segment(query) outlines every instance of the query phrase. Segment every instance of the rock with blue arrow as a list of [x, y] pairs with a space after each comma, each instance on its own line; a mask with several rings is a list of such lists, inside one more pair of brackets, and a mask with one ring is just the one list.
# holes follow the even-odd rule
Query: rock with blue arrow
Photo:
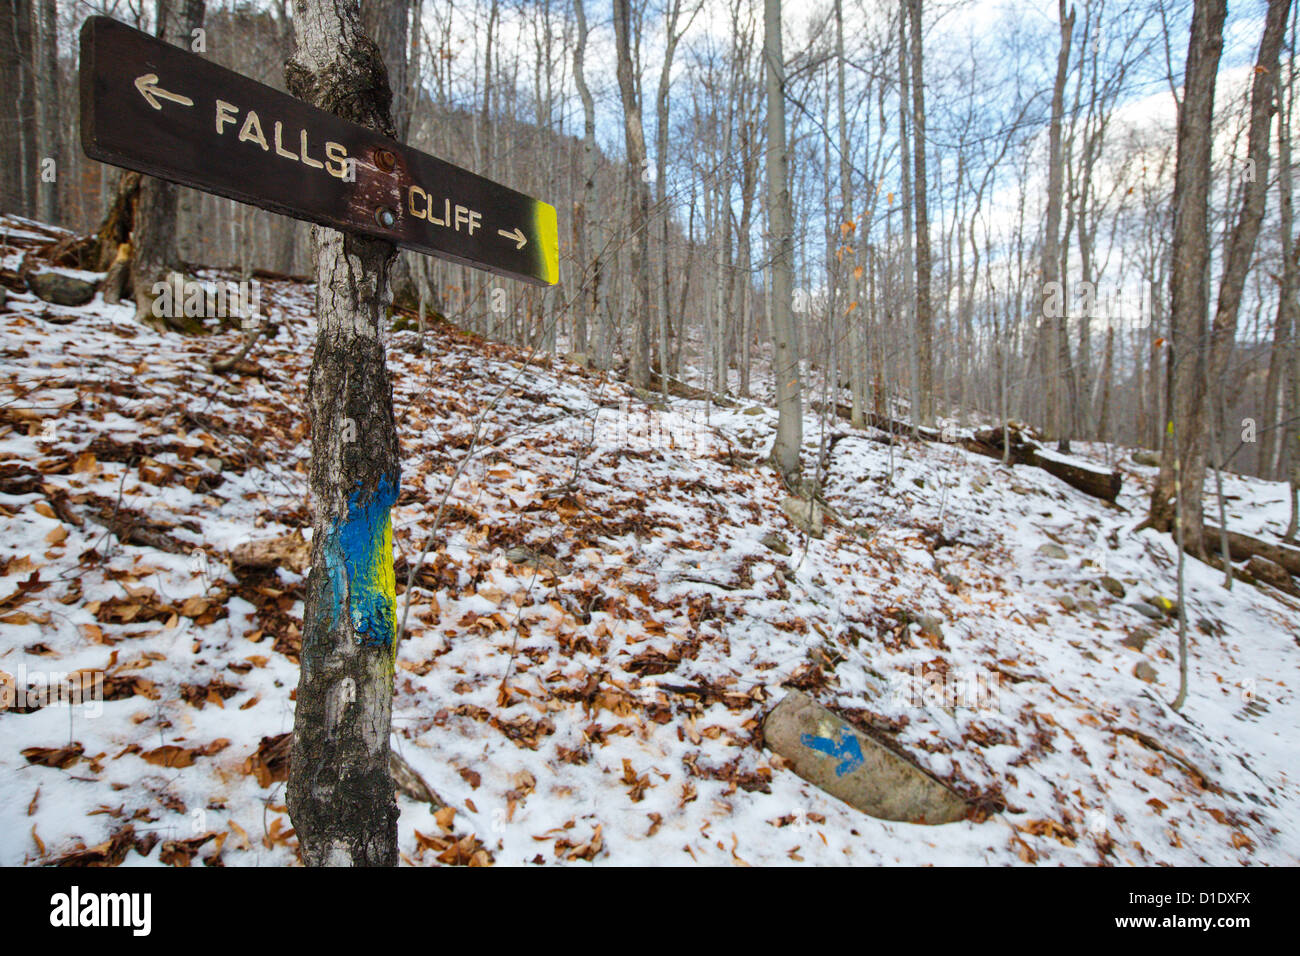
[[924, 824], [943, 824], [965, 819], [968, 805], [962, 797], [926, 771], [865, 734], [800, 691], [790, 690], [765, 718], [763, 729], [767, 746], [785, 759], [787, 766], [804, 779], [855, 808], [879, 819]]

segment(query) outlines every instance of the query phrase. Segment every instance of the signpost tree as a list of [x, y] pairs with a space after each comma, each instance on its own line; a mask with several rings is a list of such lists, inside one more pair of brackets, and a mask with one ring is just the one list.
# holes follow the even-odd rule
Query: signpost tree
[[388, 80], [377, 48], [360, 27], [358, 0], [295, 0], [296, 53], [285, 69], [291, 97], [110, 19], [91, 17], [81, 31], [82, 145], [88, 156], [314, 222], [318, 333], [308, 387], [308, 412], [312, 429], [313, 535], [287, 805], [308, 865], [395, 865], [397, 808], [388, 765], [396, 633], [391, 513], [400, 485], [399, 453], [383, 336], [389, 299], [388, 274], [398, 245], [537, 284], [553, 284], [559, 276], [554, 208], [399, 143], [393, 137]]

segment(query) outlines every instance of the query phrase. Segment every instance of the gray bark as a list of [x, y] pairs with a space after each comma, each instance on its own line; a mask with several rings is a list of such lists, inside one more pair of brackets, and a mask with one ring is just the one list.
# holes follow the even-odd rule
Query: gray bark
[[[136, 321], [161, 329], [168, 328], [168, 318], [153, 315], [154, 296], [153, 287], [157, 281], [166, 279], [168, 273], [180, 266], [176, 239], [178, 187], [170, 182], [150, 177], [141, 177], [132, 235], [131, 279], [136, 306]], [[188, 48], [192, 30], [203, 26], [206, 0], [157, 0], [157, 35], [168, 42]]]
[[907, 20], [907, 0], [900, 0], [899, 15], [898, 71], [900, 84], [899, 103], [899, 133], [901, 173], [901, 210], [903, 225], [902, 271], [903, 275], [903, 310], [905, 314], [905, 326], [909, 338], [907, 347], [909, 368], [910, 406], [910, 418], [914, 426], [920, 424], [922, 401], [921, 394], [920, 347], [916, 320], [916, 304], [914, 290], [912, 205], [912, 152], [910, 146], [910, 79], [908, 65]]
[[59, 197], [61, 189], [60, 177], [66, 177], [68, 172], [64, 165], [60, 119], [61, 113], [60, 104], [62, 85], [60, 78], [58, 40], [58, 8], [56, 0], [41, 0], [41, 33], [40, 56], [41, 66], [39, 77], [41, 108], [40, 122], [41, 132], [40, 161], [51, 160], [55, 177], [54, 181], [47, 181], [42, 168], [38, 164], [37, 175], [40, 201], [39, 218], [48, 223], [58, 223], [60, 219]]
[[789, 183], [785, 112], [785, 73], [782, 46], [781, 0], [765, 0], [764, 11], [765, 40], [764, 49], [767, 100], [767, 145], [768, 213], [771, 302], [770, 306], [774, 343], [773, 370], [778, 408], [778, 428], [772, 454], [775, 465], [787, 481], [794, 481], [800, 470], [800, 451], [802, 440], [802, 410], [800, 372], [795, 323], [792, 306], [793, 262], [792, 210]]
[[632, 309], [632, 343], [630, 353], [630, 378], [635, 387], [646, 388], [650, 385], [649, 352], [650, 348], [649, 283], [649, 191], [642, 177], [647, 162], [646, 147], [642, 117], [639, 72], [634, 69], [632, 42], [633, 30], [631, 0], [613, 0], [613, 17], [616, 40], [617, 76], [624, 117], [624, 127], [630, 207], [629, 228], [634, 246], [631, 267], [635, 299]]
[[[1165, 531], [1176, 525], [1180, 541], [1200, 552], [1201, 498], [1199, 485], [1178, 497], [1178, 484], [1187, 484], [1195, 443], [1188, 425], [1193, 419], [1194, 405], [1205, 372], [1207, 325], [1207, 294], [1205, 278], [1209, 263], [1207, 201], [1211, 169], [1212, 121], [1217, 69], [1223, 46], [1223, 26], [1226, 15], [1226, 0], [1196, 0], [1185, 71], [1184, 92], [1178, 120], [1170, 288], [1170, 346], [1166, 363], [1167, 433], [1160, 472], [1153, 487], [1151, 509], [1146, 523]], [[1196, 538], [1192, 541], [1182, 533], [1185, 527]]]
[[[1060, 36], [1049, 127], [1049, 176], [1042, 263], [1042, 286], [1040, 293], [1043, 306], [1039, 314], [1044, 330], [1043, 339], [1048, 402], [1047, 419], [1063, 449], [1068, 451], [1070, 432], [1069, 423], [1073, 410], [1063, 388], [1063, 377], [1069, 371], [1066, 309], [1063, 304], [1066, 298], [1062, 284], [1060, 240], [1063, 182], [1062, 119], [1072, 33], [1076, 13], [1072, 7], [1067, 16], [1065, 0], [1057, 0]], [[1058, 297], [1060, 314], [1053, 316], [1048, 299], [1054, 294]]]
[[914, 154], [913, 186], [916, 227], [916, 303], [915, 322], [917, 333], [917, 361], [919, 366], [920, 424], [930, 426], [934, 418], [933, 347], [931, 288], [931, 256], [927, 199], [927, 178], [922, 25], [922, 0], [906, 0], [911, 31], [910, 39], [912, 82], [912, 138]]
[[[586, 82], [585, 69], [585, 54], [589, 33], [583, 0], [574, 0], [574, 10], [577, 21], [577, 34], [574, 50], [574, 79], [583, 107], [582, 170], [582, 190], [575, 214], [575, 228], [577, 232], [579, 265], [582, 270], [583, 287], [577, 298], [574, 349], [580, 352], [586, 352], [590, 321], [600, 323], [603, 329], [601, 302], [602, 285], [601, 238], [598, 222], [594, 220], [596, 213], [596, 153], [594, 100]], [[607, 337], [598, 333], [597, 340], [601, 347], [596, 350], [593, 365], [605, 368], [607, 361], [603, 349]]]
[[[1211, 395], [1220, 395], [1227, 384], [1228, 363], [1235, 343], [1241, 299], [1264, 212], [1269, 175], [1269, 146], [1272, 118], [1275, 111], [1279, 55], [1287, 24], [1291, 0], [1269, 0], [1264, 29], [1252, 82], [1250, 123], [1248, 133], [1248, 156], [1255, 175], [1243, 184], [1240, 209], [1228, 243], [1215, 313], [1211, 329], [1206, 380], [1196, 383], [1197, 393], [1188, 422], [1189, 438], [1192, 443], [1186, 470], [1186, 486], [1189, 497], [1200, 498], [1207, 460], [1206, 445], [1212, 430], [1206, 426], [1209, 416], [1217, 414], [1221, 399], [1211, 400]], [[1201, 508], [1198, 502], [1192, 509], [1199, 523]], [[1199, 530], [1194, 530], [1191, 538], [1199, 541]], [[1223, 450], [1215, 449], [1215, 460], [1221, 456]]]
[[[314, 227], [318, 335], [308, 387], [312, 442], [310, 481], [313, 509], [312, 567], [309, 576], [287, 803], [305, 862], [309, 865], [397, 865], [397, 807], [388, 763], [395, 651], [395, 606], [390, 514], [400, 479], [397, 439], [383, 337], [393, 248], [389, 243]], [[297, 0], [295, 5], [296, 53], [285, 69], [289, 90], [303, 100], [387, 135], [393, 135], [385, 73], [378, 48], [362, 31], [356, 0]]]

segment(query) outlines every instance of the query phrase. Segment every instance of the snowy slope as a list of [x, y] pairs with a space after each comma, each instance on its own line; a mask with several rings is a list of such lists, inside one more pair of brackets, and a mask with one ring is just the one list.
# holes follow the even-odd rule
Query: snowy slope
[[[1177, 688], [1177, 634], [1169, 619], [1138, 601], [1176, 598], [1172, 545], [1154, 532], [1135, 533], [1151, 471], [1128, 463], [1119, 510], [1083, 496], [1037, 469], [1008, 469], [949, 445], [910, 444], [838, 427], [824, 494], [841, 517], [820, 541], [799, 535], [778, 506], [785, 493], [760, 461], [773, 440], [774, 411], [683, 402], [656, 411], [601, 376], [441, 328], [425, 337], [395, 333], [389, 348], [403, 456], [403, 494], [394, 513], [401, 608], [402, 562], [420, 552], [449, 482], [481, 429], [412, 597], [411, 634], [400, 649], [393, 745], [455, 814], [401, 796], [400, 847], [407, 863], [779, 864], [1222, 864], [1300, 862], [1300, 781], [1296, 780], [1300, 603], [1240, 582], [1225, 592], [1217, 572], [1190, 561], [1191, 693], [1182, 717], [1167, 707]], [[104, 672], [105, 701], [90, 707], [48, 706], [0, 715], [0, 864], [100, 859], [132, 866], [164, 863], [293, 864], [294, 844], [271, 740], [291, 730], [303, 578], [288, 567], [254, 572], [228, 564], [236, 544], [308, 526], [304, 392], [312, 340], [310, 286], [272, 281], [262, 286], [263, 309], [281, 311], [279, 335], [251, 353], [260, 375], [211, 375], [206, 360], [238, 350], [239, 331], [184, 338], [137, 327], [126, 305], [64, 309], [12, 291], [0, 325], [0, 671], [37, 680], [53, 672]], [[975, 802], [973, 819], [936, 828], [884, 822], [863, 815], [803, 782], [761, 745], [760, 720], [789, 683], [899, 746]], [[1286, 521], [1282, 486], [1231, 477], [1233, 525], [1253, 532]], [[1084, 445], [1082, 455], [1099, 463], [1118, 450]], [[770, 532], [785, 539], [789, 557], [761, 543]], [[1134, 675], [1140, 661], [1154, 667], [1155, 684]]]

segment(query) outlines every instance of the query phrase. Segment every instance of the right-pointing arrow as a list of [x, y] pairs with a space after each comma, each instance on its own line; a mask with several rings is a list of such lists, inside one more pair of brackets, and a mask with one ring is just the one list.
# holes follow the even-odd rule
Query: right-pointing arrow
[[498, 234], [508, 239], [513, 240], [516, 244], [516, 249], [522, 249], [527, 242], [525, 234], [517, 227], [511, 232], [507, 232], [499, 229]]

